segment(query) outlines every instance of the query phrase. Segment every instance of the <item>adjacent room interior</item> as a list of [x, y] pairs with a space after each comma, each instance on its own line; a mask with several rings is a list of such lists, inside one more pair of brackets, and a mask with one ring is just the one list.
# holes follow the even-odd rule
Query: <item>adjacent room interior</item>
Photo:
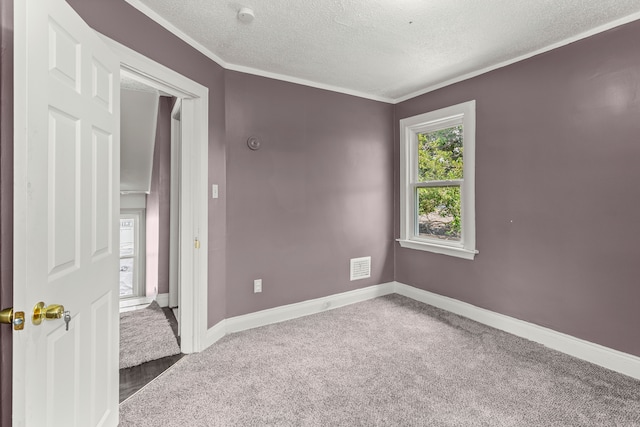
[[181, 101], [153, 86], [153, 82], [146, 81], [123, 71], [120, 76], [121, 122], [120, 139], [121, 143], [120, 182], [120, 325], [120, 400], [124, 399], [180, 359], [179, 288], [179, 189], [180, 119]]

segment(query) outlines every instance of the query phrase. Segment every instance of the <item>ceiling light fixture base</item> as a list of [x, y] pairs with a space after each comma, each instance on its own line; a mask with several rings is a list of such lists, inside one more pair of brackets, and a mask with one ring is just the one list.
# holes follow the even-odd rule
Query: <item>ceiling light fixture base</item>
[[242, 7], [238, 12], [237, 16], [238, 20], [246, 24], [250, 23], [254, 20], [255, 16], [253, 10], [247, 7]]

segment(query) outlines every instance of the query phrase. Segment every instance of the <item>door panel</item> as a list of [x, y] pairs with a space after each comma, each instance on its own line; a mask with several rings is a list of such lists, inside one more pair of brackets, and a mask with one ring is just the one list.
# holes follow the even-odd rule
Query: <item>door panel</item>
[[[14, 307], [25, 312], [27, 320], [24, 330], [14, 332], [13, 413], [15, 426], [116, 426], [118, 421], [118, 296], [116, 291], [118, 280], [117, 226], [119, 206], [119, 61], [64, 0], [25, 0], [15, 3], [15, 75], [15, 193], [14, 254]], [[49, 304], [61, 304], [72, 314], [68, 330], [62, 319], [45, 320], [38, 326], [30, 320], [32, 309], [39, 301]]]
[[92, 244], [93, 261], [97, 261], [102, 257], [113, 253], [113, 227], [114, 219], [112, 215], [113, 209], [109, 195], [114, 191], [112, 184], [114, 180], [113, 173], [113, 136], [107, 132], [93, 127], [92, 132]]
[[[101, 321], [101, 319], [107, 319], [114, 309], [114, 297], [113, 292], [109, 292], [91, 305], [91, 322], [92, 328], [91, 337], [92, 341], [91, 346], [92, 350], [91, 355], [91, 402], [91, 409], [92, 419], [91, 426], [106, 425], [104, 423], [112, 410], [109, 406], [112, 391], [119, 389], [117, 380], [118, 376], [111, 375], [112, 360], [109, 359], [109, 355], [118, 354], [118, 349], [114, 347], [111, 341], [106, 342], [106, 347], [100, 344], [100, 337], [113, 336], [113, 323]], [[114, 377], [116, 381], [114, 384]]]
[[79, 240], [80, 224], [77, 217], [80, 207], [79, 157], [81, 152], [80, 129], [81, 120], [69, 115], [54, 108], [49, 108], [49, 126], [48, 145], [43, 148], [47, 151], [48, 175], [48, 223], [49, 281], [54, 280], [72, 272], [79, 267], [80, 244]]
[[49, 30], [49, 67], [51, 75], [56, 77], [62, 82], [66, 84], [77, 92], [81, 93], [81, 83], [80, 79], [81, 69], [81, 44], [69, 33], [53, 19], [50, 19], [48, 24]]
[[113, 104], [113, 100], [112, 96], [113, 90], [113, 84], [114, 76], [112, 72], [97, 59], [93, 57], [92, 62], [92, 95], [94, 102], [108, 112], [112, 112]]
[[47, 361], [47, 375], [46, 386], [47, 392], [46, 411], [52, 418], [47, 418], [47, 427], [66, 425], [73, 426], [78, 425], [77, 416], [79, 412], [80, 380], [80, 365], [79, 361], [80, 345], [79, 329], [75, 326], [71, 326], [67, 332], [64, 327], [59, 326], [47, 336], [47, 353], [51, 355]]

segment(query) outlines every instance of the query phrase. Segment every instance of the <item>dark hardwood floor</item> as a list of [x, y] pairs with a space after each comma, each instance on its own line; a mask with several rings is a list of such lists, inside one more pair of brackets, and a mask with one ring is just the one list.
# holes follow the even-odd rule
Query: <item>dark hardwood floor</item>
[[[119, 401], [122, 402], [162, 373], [184, 356], [184, 354], [179, 354], [144, 363], [140, 365], [120, 370], [120, 378]], [[180, 339], [178, 336], [178, 323], [171, 309], [167, 308], [162, 308], [168, 320], [180, 344]]]

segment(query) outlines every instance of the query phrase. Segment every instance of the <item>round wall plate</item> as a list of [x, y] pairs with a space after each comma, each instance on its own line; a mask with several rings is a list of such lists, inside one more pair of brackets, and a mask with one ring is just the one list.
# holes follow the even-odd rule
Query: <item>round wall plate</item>
[[252, 136], [248, 138], [247, 143], [248, 147], [252, 150], [254, 150], [254, 151], [259, 149], [261, 144], [259, 139], [257, 137], [253, 136]]

